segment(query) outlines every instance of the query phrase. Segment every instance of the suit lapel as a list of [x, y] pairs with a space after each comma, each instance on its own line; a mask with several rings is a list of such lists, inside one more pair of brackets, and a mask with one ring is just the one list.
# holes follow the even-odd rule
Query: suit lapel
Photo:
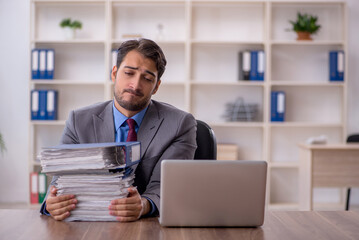
[[113, 101], [110, 101], [101, 113], [97, 115], [93, 114], [93, 121], [95, 134], [96, 142], [100, 143], [103, 142], [115, 142], [115, 133], [113, 115], [113, 111], [112, 107]]
[[153, 104], [152, 100], [142, 122], [137, 135], [139, 139], [137, 140], [141, 142], [141, 158], [143, 158], [143, 156], [146, 152], [152, 140], [156, 134], [158, 129], [161, 124], [163, 120], [162, 116], [161, 118], [157, 107]]

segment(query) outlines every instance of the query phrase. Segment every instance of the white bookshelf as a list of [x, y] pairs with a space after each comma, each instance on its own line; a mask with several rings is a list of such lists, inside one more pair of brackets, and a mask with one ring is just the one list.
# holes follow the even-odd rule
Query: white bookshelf
[[[229, 143], [238, 145], [238, 159], [266, 160], [269, 166], [268, 175], [267, 203], [270, 209], [296, 209], [298, 205], [298, 143], [310, 137], [325, 134], [332, 143], [343, 142], [346, 136], [347, 94], [348, 72], [346, 68], [344, 82], [334, 83], [329, 82], [329, 50], [344, 50], [347, 54], [347, 17], [345, 1], [292, 1], [270, 0], [255, 1], [231, 0], [131, 0], [76, 0], [31, 0], [31, 47], [55, 48], [55, 80], [30, 80], [30, 89], [55, 89], [59, 91], [59, 117], [57, 121], [29, 121], [30, 132], [29, 163], [31, 171], [41, 169], [34, 159], [42, 147], [58, 143], [69, 111], [76, 108], [113, 98], [113, 85], [109, 79], [111, 66], [111, 50], [117, 48], [125, 39], [124, 34], [138, 34], [157, 41], [164, 51], [168, 64], [160, 89], [153, 99], [167, 102], [192, 113], [195, 117], [209, 123], [216, 133], [218, 143]], [[238, 81], [238, 52], [248, 49], [266, 51], [265, 82]], [[295, 33], [285, 30], [291, 27], [288, 21], [296, 18], [297, 11], [318, 15], [322, 28], [318, 34], [313, 36], [313, 41], [296, 41]], [[234, 101], [238, 97], [242, 97], [246, 102], [259, 104], [259, 113], [254, 122], [226, 122], [223, 117], [226, 103]], [[270, 94], [271, 90], [283, 90], [287, 93], [286, 112], [286, 121], [282, 123], [270, 123]], [[67, 17], [81, 20], [84, 28], [78, 32], [75, 40], [65, 40], [58, 22]], [[163, 36], [158, 36], [158, 24], [162, 25]]]

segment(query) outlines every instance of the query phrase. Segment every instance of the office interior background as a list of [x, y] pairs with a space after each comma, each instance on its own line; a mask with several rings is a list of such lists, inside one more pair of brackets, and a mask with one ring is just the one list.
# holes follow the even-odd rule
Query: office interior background
[[[31, 30], [30, 25], [31, 5], [30, 0], [16, 0], [10, 1], [0, 0], [0, 31], [1, 35], [0, 54], [0, 130], [5, 141], [7, 150], [0, 157], [0, 204], [16, 203], [29, 203], [29, 174], [34, 166], [29, 162], [30, 155], [29, 150], [34, 140], [33, 133], [31, 133], [30, 110], [31, 73], [30, 69], [31, 63]], [[184, 95], [189, 94], [185, 92], [190, 90], [189, 99], [181, 100], [175, 93], [174, 97], [181, 108], [192, 110], [196, 117], [202, 117], [208, 122], [212, 120], [208, 117], [209, 107], [201, 97], [207, 95], [213, 98], [222, 98], [229, 94], [234, 96], [225, 100], [219, 100], [219, 104], [213, 104], [210, 110], [219, 112], [213, 116], [219, 122], [225, 108], [225, 104], [230, 99], [235, 100], [237, 96], [233, 93], [238, 90], [250, 100], [257, 98], [262, 102], [260, 118], [259, 122], [267, 122], [257, 126], [245, 125], [215, 125], [214, 129], [220, 142], [227, 142], [223, 139], [229, 139], [229, 142], [239, 143], [239, 151], [244, 151], [244, 155], [239, 154], [240, 159], [252, 158], [257, 159], [267, 158], [265, 151], [267, 146], [277, 145], [271, 150], [279, 160], [281, 151], [277, 151], [281, 142], [286, 141], [286, 134], [281, 135], [281, 132], [291, 131], [291, 127], [278, 130], [278, 134], [268, 138], [268, 131], [261, 129], [271, 129], [270, 122], [266, 119], [269, 107], [269, 101], [265, 100], [260, 89], [267, 89], [265, 93], [269, 89], [265, 84], [257, 86], [251, 85], [246, 87], [259, 89], [250, 91], [254, 94], [247, 94], [241, 89], [241, 85], [230, 84], [222, 86], [218, 86], [204, 83], [188, 84], [182, 84], [172, 83], [161, 87], [159, 91], [167, 92], [159, 97], [170, 98], [173, 89], [180, 88]], [[346, 27], [344, 22], [334, 20], [329, 18], [338, 17], [337, 12], [330, 7], [324, 7], [319, 12], [328, 19], [319, 19], [319, 21], [326, 21], [336, 26], [332, 27], [343, 28], [347, 31], [346, 52], [347, 65], [346, 90], [347, 107], [346, 116], [340, 116], [341, 110], [316, 109], [306, 110], [312, 107], [306, 102], [300, 111], [308, 114], [312, 111], [327, 111], [326, 114], [335, 113], [329, 118], [338, 119], [345, 119], [345, 135], [359, 133], [359, 70], [358, 66], [359, 58], [359, 34], [356, 27], [359, 22], [359, 2], [355, 0], [346, 0], [347, 8], [344, 16], [347, 20]], [[238, 52], [232, 43], [227, 44], [220, 41], [214, 44], [214, 49], [208, 48], [205, 43], [201, 42], [201, 31], [190, 33], [196, 35], [197, 41], [191, 44], [191, 49], [181, 46], [188, 44], [185, 40], [176, 47], [178, 43], [166, 44], [165, 49], [165, 55], [167, 49], [173, 50], [169, 55], [169, 70], [171, 74], [176, 74], [177, 67], [170, 67], [171, 62], [177, 65], [179, 61], [187, 62], [188, 51], [193, 51], [194, 55], [191, 66], [183, 66], [191, 69], [189, 78], [203, 79], [208, 78], [213, 82], [222, 80], [220, 71], [229, 67], [218, 69], [218, 74], [206, 68], [213, 68], [220, 57], [206, 60], [209, 65], [199, 63], [195, 61], [201, 62], [204, 58], [203, 52], [220, 53], [226, 56], [235, 49], [237, 57]], [[298, 175], [296, 167], [282, 167], [272, 170], [280, 172], [290, 169], [278, 177], [272, 176], [270, 191], [278, 191], [278, 196], [269, 196], [281, 203], [281, 196], [285, 201], [294, 202], [297, 197], [297, 188], [298, 178], [290, 175]], [[301, 52], [294, 50], [295, 46], [283, 46], [279, 44], [271, 47], [271, 63], [273, 76], [276, 69], [280, 69], [279, 64], [283, 63], [283, 59], [276, 63], [275, 60], [281, 59], [280, 54], [302, 54]], [[344, 189], [317, 189], [314, 196], [317, 202], [336, 202], [343, 201]], [[192, 18], [192, 22], [184, 24], [192, 24], [192, 28], [201, 28], [206, 35], [203, 39], [213, 34], [211, 24], [215, 23], [215, 18], [207, 23], [205, 21]], [[275, 20], [274, 13], [280, 13], [280, 6], [272, 12], [268, 10], [262, 15], [257, 15], [264, 23], [262, 28], [271, 28], [273, 35], [282, 35], [278, 31], [285, 31], [285, 25], [279, 25], [284, 29], [276, 30], [274, 24], [270, 27], [264, 16], [269, 12]], [[301, 92], [296, 94], [295, 100], [299, 101], [306, 98], [306, 93], [315, 94], [315, 90], [322, 87], [308, 87], [305, 91], [302, 86], [291, 88], [287, 86], [288, 91], [295, 94], [296, 89]], [[254, 31], [247, 42], [255, 42], [248, 45], [257, 48], [262, 45], [269, 46], [267, 39], [255, 43], [256, 38], [264, 38], [264, 34]], [[337, 90], [327, 90], [322, 96], [336, 107], [341, 104], [336, 102], [346, 98], [335, 96]], [[85, 64], [73, 63], [80, 66], [80, 71], [71, 71], [78, 78], [87, 78]], [[334, 135], [335, 140], [339, 139], [344, 140], [340, 135], [341, 126], [329, 131], [329, 143]], [[321, 132], [314, 127], [309, 127], [305, 136], [299, 139], [303, 141], [309, 136], [318, 136]], [[100, 44], [95, 44], [93, 49], [90, 43], [82, 43], [88, 46], [88, 52], [94, 51], [96, 56], [102, 56]], [[54, 23], [54, 15], [44, 13], [44, 8], [40, 8], [41, 15], [38, 19], [45, 21], [47, 17], [50, 23]], [[354, 206], [359, 204], [359, 189], [353, 189], [351, 202]], [[100, 97], [93, 101], [88, 96], [83, 100], [78, 100], [81, 96], [76, 99], [84, 106], [96, 102]], [[319, 49], [330, 49], [330, 45], [312, 45], [308, 47], [315, 52]], [[111, 85], [105, 83], [104, 86], [105, 98], [111, 98]], [[208, 17], [206, 11], [202, 11], [200, 6], [194, 10], [200, 16]], [[126, 12], [117, 7], [118, 21], [124, 20], [119, 17], [121, 12], [126, 19]], [[224, 73], [223, 75], [232, 77], [231, 81], [237, 78], [234, 69], [230, 74]], [[129, 30], [133, 23], [125, 23], [119, 26]], [[37, 134], [50, 134], [52, 128], [50, 127]], [[284, 152], [284, 154], [298, 155], [297, 149], [293, 147], [289, 150], [295, 150], [290, 153]], [[291, 28], [288, 20], [293, 20], [297, 16], [293, 15], [292, 19], [280, 20], [278, 22], [288, 22], [287, 28]], [[328, 65], [317, 67], [325, 70], [315, 71], [315, 73], [327, 71]], [[96, 91], [96, 84], [89, 88], [89, 95]], [[62, 121], [66, 119], [68, 112], [60, 113]], [[235, 4], [242, 1], [227, 1], [222, 4]], [[301, 1], [297, 0], [296, 3], [309, 4], [313, 1]], [[244, 10], [239, 13], [244, 15], [242, 19], [253, 17], [246, 15]], [[179, 30], [184, 35], [189, 34], [186, 28]], [[186, 79], [186, 72], [179, 72], [180, 77]], [[64, 49], [66, 45], [61, 43], [56, 46], [60, 49]], [[96, 60], [88, 63], [91, 68], [98, 62]], [[210, 2], [203, 1], [199, 4], [212, 6]], [[338, 39], [345, 39], [341, 36], [329, 35], [328, 36]], [[56, 7], [48, 4], [51, 11], [56, 11]], [[227, 64], [236, 68], [238, 64], [232, 62]], [[276, 74], [280, 77], [288, 72], [284, 71]], [[170, 29], [165, 26], [163, 31], [175, 31]], [[40, 32], [41, 37], [46, 37], [46, 32]], [[45, 47], [53, 45], [39, 42]], [[219, 0], [215, 3], [219, 6], [223, 3]], [[230, 28], [235, 27], [235, 22], [227, 27]], [[252, 4], [252, 1], [241, 2], [245, 4]], [[92, 21], [90, 17], [85, 16], [85, 20]], [[61, 6], [61, 1], [56, 1], [57, 6]], [[79, 90], [79, 86], [74, 84], [73, 87]], [[275, 49], [279, 50], [279, 55], [275, 54]], [[268, 1], [253, 1], [255, 3], [266, 2]], [[314, 96], [309, 99], [321, 99]], [[319, 34], [314, 39], [323, 37]], [[94, 72], [98, 76], [106, 76]], [[214, 77], [206, 75], [214, 73]], [[273, 85], [273, 89], [281, 88]], [[307, 56], [309, 51], [302, 53]], [[106, 29], [101, 29], [103, 35]], [[59, 30], [53, 30], [58, 35]], [[91, 13], [91, 6], [89, 10], [84, 10]], [[96, 16], [93, 21], [100, 18]], [[51, 26], [44, 24], [45, 28]], [[59, 68], [54, 71], [64, 70]], [[66, 77], [66, 72], [61, 74]], [[305, 77], [305, 72], [300, 74]], [[313, 134], [309, 135], [312, 128]], [[282, 188], [282, 193], [277, 189]], [[183, 11], [189, 10], [183, 7]], [[238, 19], [234, 15], [232, 19]], [[56, 24], [54, 28], [60, 28]], [[288, 4], [293, 1], [287, 0]], [[242, 149], [247, 147], [251, 150]], [[259, 153], [255, 152], [257, 147]], [[196, 20], [201, 21], [195, 24]], [[340, 27], [335, 24], [342, 24]], [[282, 209], [286, 208], [285, 203]], [[323, 1], [323, 6], [327, 4]], [[328, 15], [324, 11], [329, 11]], [[216, 35], [224, 34], [220, 32]], [[93, 72], [93, 68], [88, 71]], [[243, 143], [248, 140], [248, 144]], [[84, 58], [76, 58], [82, 60]], [[198, 101], [193, 103], [190, 101]]]

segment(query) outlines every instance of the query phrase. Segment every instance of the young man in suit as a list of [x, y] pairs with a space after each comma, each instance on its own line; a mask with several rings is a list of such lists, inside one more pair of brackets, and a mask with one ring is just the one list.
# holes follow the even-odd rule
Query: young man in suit
[[[170, 105], [151, 100], [151, 96], [157, 92], [161, 83], [161, 77], [166, 67], [166, 59], [160, 47], [153, 41], [146, 39], [132, 40], [123, 43], [118, 50], [117, 65], [113, 67], [111, 76], [114, 83], [114, 100], [101, 103], [82, 108], [71, 112], [68, 119], [60, 143], [67, 144], [92, 143], [122, 141], [126, 141], [129, 130], [127, 119], [133, 119], [135, 123], [134, 127], [137, 134], [137, 141], [141, 141], [141, 161], [135, 171], [135, 178], [134, 187], [129, 188], [129, 194], [127, 198], [113, 200], [109, 208], [109, 214], [116, 216], [118, 221], [134, 221], [143, 216], [153, 216], [158, 215], [160, 207], [160, 167], [162, 159], [193, 159], [196, 148], [196, 122], [193, 116]], [[76, 196], [70, 195], [56, 196], [57, 189], [51, 183], [46, 199], [42, 205], [40, 212], [51, 216], [57, 220], [62, 220], [68, 217], [76, 207], [77, 201]]]

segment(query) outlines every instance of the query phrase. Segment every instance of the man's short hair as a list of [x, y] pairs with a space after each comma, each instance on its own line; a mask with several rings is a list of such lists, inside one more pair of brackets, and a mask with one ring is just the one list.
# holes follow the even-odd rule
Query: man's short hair
[[142, 54], [145, 58], [149, 58], [155, 62], [158, 73], [158, 75], [157, 79], [160, 79], [163, 74], [165, 70], [165, 67], [167, 62], [162, 50], [155, 42], [149, 39], [141, 38], [142, 39], [134, 40], [129, 40], [122, 43], [118, 49], [117, 61], [116, 65], [118, 69], [127, 53], [133, 50], [135, 50]]

